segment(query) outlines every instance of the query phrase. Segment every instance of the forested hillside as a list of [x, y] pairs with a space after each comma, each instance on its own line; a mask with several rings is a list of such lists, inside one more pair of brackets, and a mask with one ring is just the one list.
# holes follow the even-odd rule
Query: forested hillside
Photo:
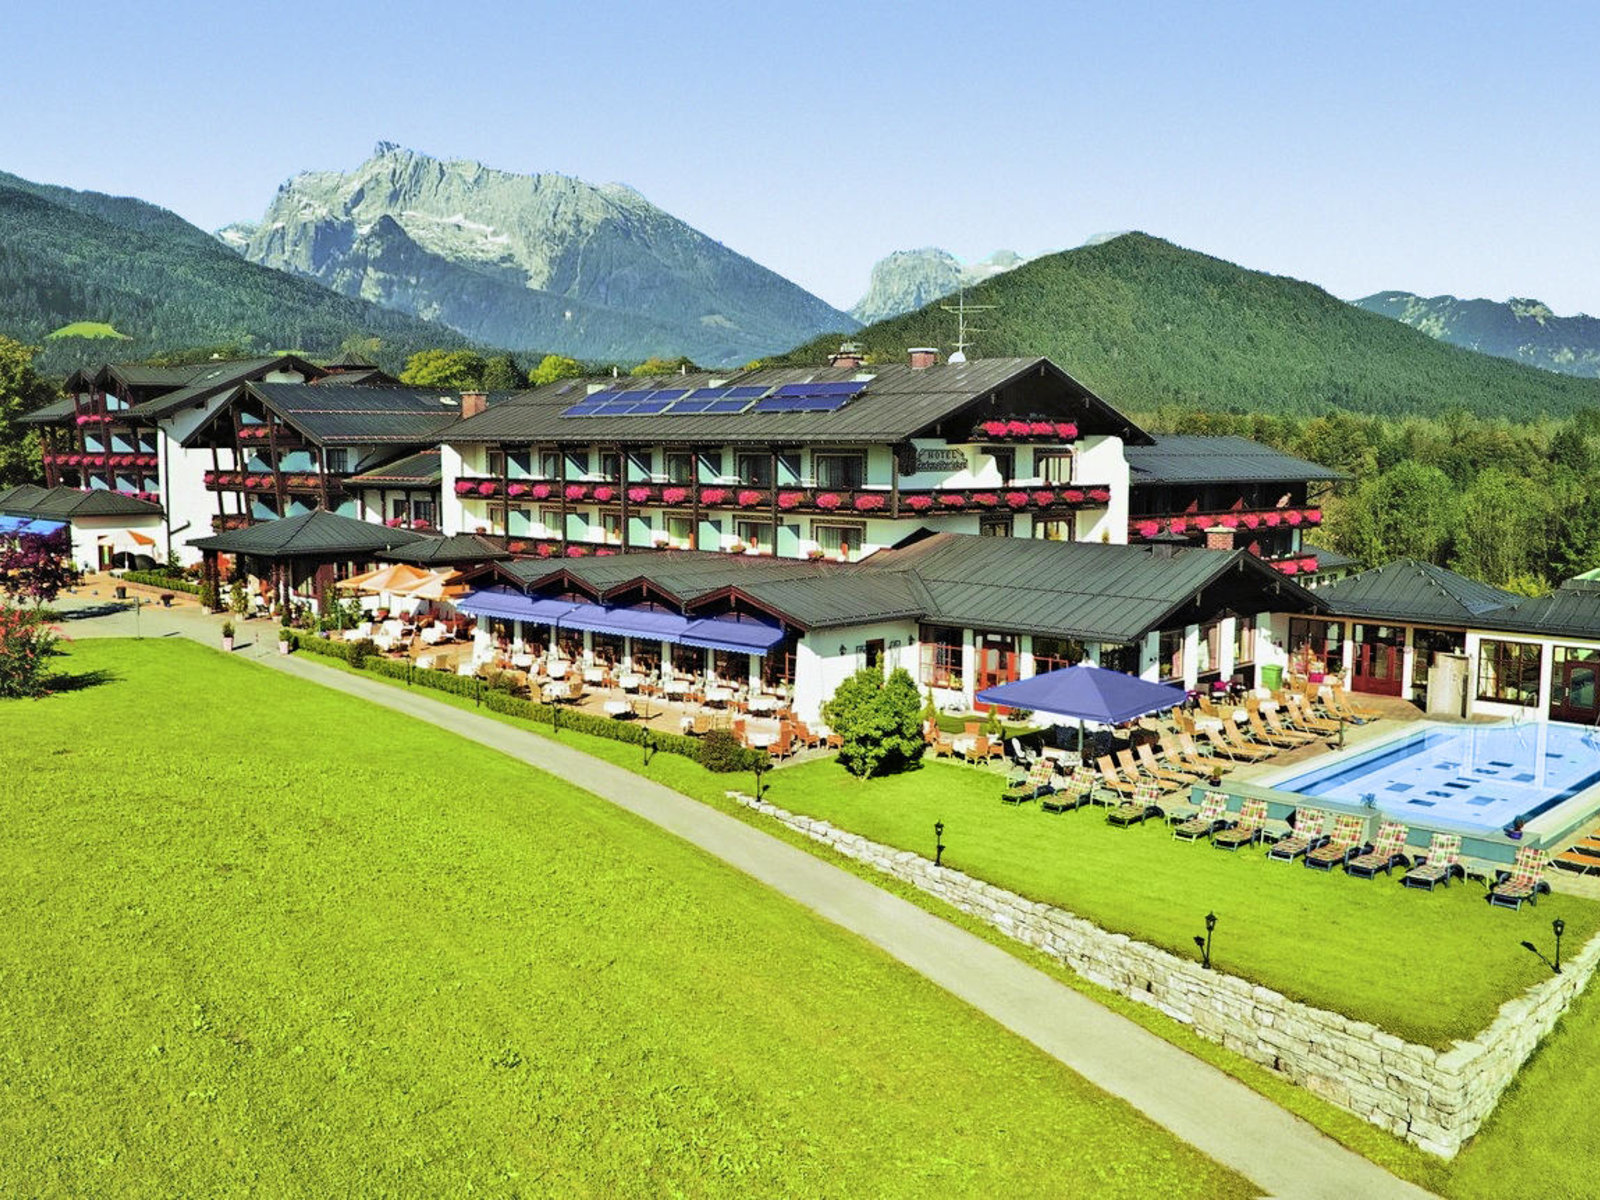
[[[45, 346], [36, 366], [58, 375], [80, 364], [109, 356], [131, 360], [188, 347], [225, 345], [244, 353], [282, 349], [329, 356], [352, 337], [376, 337], [380, 359], [397, 370], [409, 354], [427, 347], [463, 346], [467, 340], [447, 328], [328, 291], [313, 283], [249, 263], [204, 232], [167, 211], [141, 201], [38, 185], [0, 172], [0, 333]], [[110, 325], [131, 340], [111, 342], [94, 337], [45, 337], [78, 321]]]
[[[1341, 409], [1373, 415], [1442, 414], [1455, 409], [1522, 420], [1600, 405], [1600, 381], [1560, 376], [1443, 344], [1400, 323], [1365, 311], [1307, 283], [1251, 270], [1138, 233], [1038, 259], [966, 291], [967, 304], [995, 306], [971, 315], [979, 327], [968, 356], [1048, 355], [1120, 409], [1146, 411], [1173, 403], [1219, 411], [1309, 415]], [[912, 346], [953, 346], [957, 318], [935, 304], [851, 334], [875, 358], [897, 360]], [[820, 364], [839, 339], [822, 336], [775, 361]]]

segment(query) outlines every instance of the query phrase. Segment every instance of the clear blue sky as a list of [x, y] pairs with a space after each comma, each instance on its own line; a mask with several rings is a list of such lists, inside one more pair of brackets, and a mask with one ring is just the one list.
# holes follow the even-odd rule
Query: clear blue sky
[[277, 184], [300, 169], [354, 167], [380, 138], [513, 171], [550, 170], [632, 185], [662, 207], [843, 307], [860, 296], [872, 261], [895, 249], [936, 244], [973, 259], [1001, 247], [1029, 252], [1075, 245], [1096, 232], [1136, 228], [1248, 265], [1312, 280], [1347, 298], [1385, 288], [1544, 299], [1559, 312], [1600, 312], [1600, 137], [1595, 136], [1600, 18], [1588, 5], [1527, 3], [1246, 4], [1028, 3], [788, 5], [771, 12], [735, 3], [419, 4], [290, 1], [261, 6], [83, 1], [8, 6], [6, 73], [0, 77], [0, 168], [37, 180], [141, 196], [208, 228], [260, 215]]

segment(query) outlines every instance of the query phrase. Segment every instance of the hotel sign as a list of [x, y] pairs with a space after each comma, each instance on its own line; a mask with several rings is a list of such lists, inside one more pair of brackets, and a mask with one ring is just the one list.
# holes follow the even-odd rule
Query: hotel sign
[[902, 471], [903, 474], [922, 474], [926, 473], [941, 474], [966, 470], [969, 465], [967, 454], [963, 451], [950, 448], [916, 448], [911, 472]]

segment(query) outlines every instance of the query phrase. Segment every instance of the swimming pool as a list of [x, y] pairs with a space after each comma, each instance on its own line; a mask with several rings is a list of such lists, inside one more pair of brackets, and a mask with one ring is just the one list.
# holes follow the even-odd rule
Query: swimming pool
[[1509, 826], [1517, 816], [1528, 820], [1600, 782], [1600, 733], [1590, 727], [1557, 722], [1532, 721], [1491, 725], [1425, 725], [1405, 735], [1308, 770], [1298, 768], [1266, 783], [1275, 790], [1360, 806], [1369, 801], [1382, 813], [1398, 820], [1493, 831]]

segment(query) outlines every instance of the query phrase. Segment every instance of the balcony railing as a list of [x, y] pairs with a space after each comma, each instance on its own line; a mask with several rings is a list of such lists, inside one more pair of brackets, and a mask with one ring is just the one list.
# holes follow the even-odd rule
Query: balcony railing
[[1287, 556], [1267, 559], [1268, 565], [1288, 576], [1313, 574], [1317, 570], [1319, 563], [1315, 555], [1298, 553]]
[[1182, 535], [1201, 534], [1216, 529], [1249, 533], [1267, 529], [1315, 527], [1322, 523], [1323, 511], [1317, 507], [1253, 509], [1220, 512], [1131, 517], [1129, 524], [1129, 538], [1151, 538], [1167, 533]]
[[[204, 473], [204, 486], [211, 491], [236, 491], [268, 493], [277, 491], [276, 475], [271, 472], [208, 471]], [[292, 472], [283, 474], [284, 489], [291, 492], [321, 492], [323, 478], [316, 473]], [[343, 491], [344, 477], [328, 475], [327, 484], [329, 491]]]
[[590, 504], [628, 503], [644, 507], [682, 507], [697, 504], [702, 508], [768, 512], [775, 504], [780, 512], [898, 516], [975, 511], [1071, 511], [1079, 508], [1104, 506], [1110, 502], [1111, 488], [1101, 485], [1036, 485], [1001, 488], [954, 488], [892, 492], [881, 488], [753, 487], [738, 485], [559, 483], [542, 480], [513, 480], [504, 485], [498, 480], [470, 478], [455, 481], [455, 495], [462, 500], [556, 501]]
[[60, 452], [43, 455], [44, 463], [65, 467], [77, 467], [91, 469], [156, 469], [159, 465], [159, 458], [156, 454], [83, 452]]

